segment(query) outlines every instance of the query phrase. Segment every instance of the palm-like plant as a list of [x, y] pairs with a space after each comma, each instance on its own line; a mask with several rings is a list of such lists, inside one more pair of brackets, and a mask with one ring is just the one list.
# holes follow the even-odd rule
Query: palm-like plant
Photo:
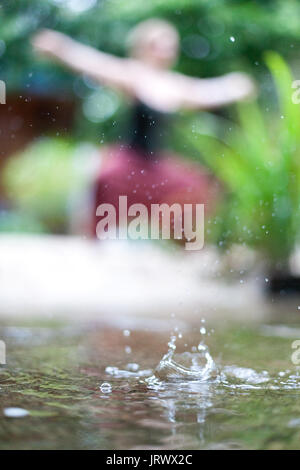
[[224, 184], [230, 194], [223, 203], [223, 212], [220, 217], [218, 236], [224, 246], [233, 243], [245, 243], [261, 251], [268, 261], [270, 271], [288, 270], [288, 262], [295, 245], [300, 226], [300, 106], [292, 102], [292, 78], [289, 68], [284, 61], [277, 53], [269, 52], [266, 55], [266, 63], [275, 81], [279, 102], [280, 113], [277, 118], [273, 118], [271, 127], [268, 120], [269, 113], [261, 109], [257, 103], [238, 104], [237, 108], [238, 116], [238, 125], [232, 125], [222, 140], [218, 138], [189, 131], [186, 135], [197, 149], [201, 159]]

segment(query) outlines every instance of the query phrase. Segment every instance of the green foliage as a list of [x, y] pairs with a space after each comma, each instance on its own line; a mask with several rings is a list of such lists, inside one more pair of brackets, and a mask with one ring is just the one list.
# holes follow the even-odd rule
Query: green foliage
[[[17, 0], [3, 0], [0, 11], [0, 37], [5, 42], [6, 48], [1, 64], [2, 72], [16, 75], [13, 81], [16, 85], [25, 71], [33, 68], [42, 71], [44, 67], [32, 54], [29, 39], [40, 27], [50, 27], [68, 33], [77, 39], [107, 51], [123, 55], [126, 49], [124, 38], [131, 27], [141, 20], [154, 16], [167, 18], [177, 26], [182, 40], [183, 52], [179, 67], [187, 73], [204, 76], [225, 72], [237, 66], [246, 65], [255, 71], [258, 67], [253, 61], [260, 60], [264, 49], [270, 47], [291, 56], [296, 56], [300, 41], [300, 4], [294, 0], [258, 1], [225, 0], [149, 0], [145, 3], [134, 0], [97, 0], [91, 8], [85, 8], [85, 0], [81, 3], [77, 0], [64, 0], [60, 1], [50, 0], [28, 0], [24, 3]], [[184, 41], [192, 35], [199, 35], [208, 42], [208, 53], [197, 57]], [[17, 77], [16, 65], [21, 73], [21, 77]], [[235, 37], [235, 42], [230, 41], [230, 37]], [[23, 77], [26, 82], [26, 73]]]
[[3, 177], [3, 183], [11, 202], [15, 208], [16, 212], [8, 215], [3, 214], [3, 222], [0, 221], [0, 229], [5, 230], [6, 226], [24, 231], [24, 224], [27, 224], [26, 230], [60, 232], [68, 229], [71, 199], [73, 195], [80, 192], [86, 185], [86, 173], [82, 170], [83, 165], [88, 165], [88, 156], [86, 150], [90, 155], [93, 149], [85, 149], [81, 147], [77, 150], [73, 143], [62, 139], [48, 138], [38, 140], [22, 152], [9, 160], [4, 170]]
[[[67, 93], [83, 102], [89, 99], [93, 91], [82, 77], [77, 77], [46, 60], [42, 60], [33, 54], [30, 39], [39, 28], [48, 27], [67, 33], [78, 40], [108, 52], [123, 56], [126, 52], [126, 36], [131, 27], [140, 21], [153, 16], [167, 18], [178, 28], [181, 39], [181, 56], [176, 69], [189, 75], [204, 77], [217, 75], [239, 69], [245, 70], [257, 76], [263, 88], [266, 70], [262, 60], [263, 51], [268, 47], [285, 55], [288, 60], [297, 59], [300, 46], [300, 3], [294, 0], [255, 1], [233, 0], [151, 0], [145, 2], [133, 0], [98, 0], [94, 3], [86, 0], [26, 0], [2, 0], [0, 10], [0, 79], [5, 80], [9, 90], [17, 92], [36, 93]], [[83, 126], [86, 116], [79, 112], [78, 126], [80, 137], [98, 139], [103, 132], [106, 138], [110, 138], [111, 131], [110, 118], [97, 124], [92, 121], [89, 129]], [[121, 118], [118, 106], [113, 115], [113, 120], [118, 122]]]
[[292, 79], [290, 71], [283, 59], [276, 52], [266, 53], [266, 62], [275, 81], [279, 100], [279, 113], [270, 120], [268, 110], [264, 110], [256, 103], [238, 104], [237, 109], [239, 125], [225, 124], [220, 118], [214, 117], [223, 128], [223, 140], [213, 136], [199, 134], [194, 128], [188, 127], [185, 137], [193, 142], [202, 158], [224, 184], [230, 194], [224, 203], [223, 212], [219, 217], [218, 232], [219, 242], [225, 246], [231, 243], [245, 243], [260, 249], [272, 262], [286, 260], [293, 249], [300, 225], [300, 106], [292, 103]]

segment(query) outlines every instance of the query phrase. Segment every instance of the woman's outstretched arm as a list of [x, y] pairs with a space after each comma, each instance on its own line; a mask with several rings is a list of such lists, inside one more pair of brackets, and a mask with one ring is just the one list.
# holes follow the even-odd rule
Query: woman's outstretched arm
[[131, 86], [129, 60], [116, 57], [112, 55], [101, 52], [89, 46], [84, 45], [61, 33], [51, 30], [45, 30], [41, 31], [32, 38], [32, 43], [36, 51], [43, 55], [51, 58], [77, 72], [84, 73], [100, 83], [108, 85], [129, 93]]
[[41, 30], [32, 40], [34, 48], [39, 52], [67, 66], [74, 71], [86, 74], [100, 83], [120, 90], [125, 92], [130, 96], [145, 102], [152, 107], [165, 111], [175, 111], [182, 108], [195, 109], [211, 109], [227, 105], [231, 103], [253, 97], [256, 89], [254, 84], [248, 75], [241, 73], [231, 73], [217, 78], [201, 79], [188, 77], [180, 74], [152, 68], [136, 60], [119, 58], [102, 52], [80, 43], [61, 33], [51, 30]]
[[187, 78], [183, 101], [184, 107], [198, 109], [211, 109], [230, 104], [234, 102], [250, 99], [255, 97], [256, 93], [256, 87], [253, 80], [245, 73], [234, 72], [216, 78], [200, 79], [191, 79]]

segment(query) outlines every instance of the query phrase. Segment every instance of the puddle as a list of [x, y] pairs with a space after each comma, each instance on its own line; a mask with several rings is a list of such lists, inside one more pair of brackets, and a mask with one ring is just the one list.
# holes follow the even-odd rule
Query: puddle
[[[7, 346], [7, 366], [0, 368], [0, 448], [43, 449], [202, 449], [218, 448], [285, 449], [300, 448], [300, 372], [290, 359], [293, 352], [291, 345], [296, 335], [291, 326], [288, 335], [273, 325], [269, 328], [255, 327], [236, 325], [228, 327], [213, 325], [214, 333], [199, 320], [199, 325], [170, 333], [157, 328], [153, 331], [138, 330], [98, 325], [75, 327], [71, 325], [1, 325], [0, 336]], [[4, 409], [26, 409], [23, 419], [9, 419], [4, 416]]]

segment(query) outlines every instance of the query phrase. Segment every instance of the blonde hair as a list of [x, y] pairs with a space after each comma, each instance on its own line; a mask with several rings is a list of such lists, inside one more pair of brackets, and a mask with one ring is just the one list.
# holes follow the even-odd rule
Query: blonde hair
[[179, 43], [179, 36], [175, 27], [170, 23], [168, 21], [157, 18], [152, 18], [141, 22], [130, 31], [128, 36], [127, 45], [131, 56], [135, 56], [139, 55], [139, 53], [157, 34], [162, 33], [166, 33], [173, 37], [175, 45]]

